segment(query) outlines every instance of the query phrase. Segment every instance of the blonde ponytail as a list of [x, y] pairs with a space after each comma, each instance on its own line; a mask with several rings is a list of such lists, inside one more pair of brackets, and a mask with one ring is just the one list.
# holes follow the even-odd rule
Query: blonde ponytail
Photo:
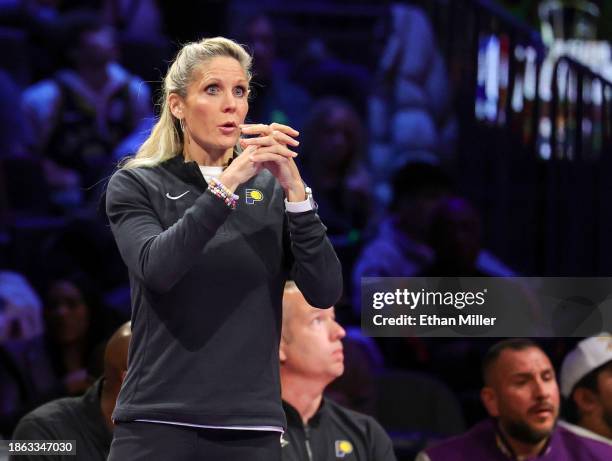
[[[194, 71], [203, 63], [215, 57], [231, 57], [237, 60], [244, 70], [249, 82], [251, 78], [251, 57], [242, 46], [232, 40], [222, 37], [214, 37], [186, 44], [178, 53], [175, 59], [170, 66], [164, 79], [160, 101], [161, 113], [150, 134], [133, 157], [128, 157], [121, 162], [120, 168], [126, 169], [140, 167], [153, 167], [183, 152], [183, 134], [180, 128], [179, 121], [172, 114], [168, 105], [168, 96], [174, 92], [184, 98], [187, 96], [187, 89], [195, 76]], [[235, 149], [239, 149], [239, 145]]]

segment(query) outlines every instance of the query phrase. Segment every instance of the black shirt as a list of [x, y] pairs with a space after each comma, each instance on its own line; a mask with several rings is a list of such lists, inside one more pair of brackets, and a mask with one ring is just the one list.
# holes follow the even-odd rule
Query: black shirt
[[315, 415], [304, 425], [300, 416], [296, 409], [283, 400], [283, 407], [287, 416], [288, 429], [281, 439], [282, 461], [322, 461], [339, 459], [361, 461], [396, 461], [391, 440], [379, 423], [373, 417], [347, 409], [328, 399], [323, 399], [321, 406]]
[[127, 375], [121, 389], [113, 416], [116, 421], [146, 420], [216, 426], [263, 426], [286, 427], [281, 404], [278, 352], [281, 331], [282, 297], [285, 281], [292, 277], [311, 306], [329, 307], [337, 301], [342, 291], [341, 266], [316, 212], [289, 213], [285, 211], [283, 190], [269, 171], [264, 170], [235, 190], [240, 199], [234, 211], [206, 190], [207, 184], [196, 162], [185, 163], [181, 155], [153, 167], [124, 169], [113, 175], [107, 189], [107, 214], [122, 257], [129, 270], [132, 300], [132, 337], [129, 351]]
[[109, 452], [112, 436], [107, 426], [101, 411], [100, 402], [100, 395], [102, 388], [102, 379], [98, 379], [87, 391], [83, 396], [58, 399], [47, 403], [37, 408], [23, 417], [18, 424], [12, 436], [12, 440], [76, 440], [76, 456], [43, 455], [10, 457], [16, 461], [106, 461]]

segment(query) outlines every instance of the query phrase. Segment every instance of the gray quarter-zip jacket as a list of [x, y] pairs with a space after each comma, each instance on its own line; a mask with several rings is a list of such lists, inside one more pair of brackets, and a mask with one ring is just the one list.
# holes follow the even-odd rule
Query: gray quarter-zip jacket
[[187, 163], [179, 155], [155, 167], [118, 170], [109, 180], [106, 197], [107, 215], [121, 255], [129, 270], [132, 305], [132, 340], [129, 351], [128, 370], [112, 419], [119, 421], [143, 419], [203, 425], [286, 426], [281, 404], [278, 351], [281, 327], [281, 305], [284, 282], [293, 278], [311, 305], [323, 308], [331, 306], [339, 299], [342, 289], [341, 266], [316, 212], [287, 213], [284, 206], [284, 191], [267, 169], [238, 187], [239, 202], [234, 212], [219, 199], [206, 191], [207, 185], [195, 161]]
[[283, 405], [287, 417], [288, 427], [281, 440], [282, 454], [282, 461], [330, 461], [340, 459], [356, 461], [396, 461], [391, 439], [377, 421], [372, 417], [343, 407], [329, 399], [323, 398], [320, 408], [305, 425], [298, 411], [287, 402], [283, 401]]

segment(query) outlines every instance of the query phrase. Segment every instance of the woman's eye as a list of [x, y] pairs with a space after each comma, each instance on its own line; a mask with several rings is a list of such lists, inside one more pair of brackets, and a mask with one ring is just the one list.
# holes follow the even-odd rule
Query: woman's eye
[[219, 87], [216, 85], [210, 85], [204, 90], [209, 94], [217, 94], [219, 91]]
[[236, 87], [234, 91], [235, 95], [239, 97], [243, 97], [246, 93], [246, 89], [243, 87]]

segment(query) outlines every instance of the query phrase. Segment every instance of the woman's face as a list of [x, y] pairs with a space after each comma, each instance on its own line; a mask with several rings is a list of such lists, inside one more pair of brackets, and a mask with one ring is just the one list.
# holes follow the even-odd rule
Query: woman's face
[[240, 135], [240, 130], [238, 126], [244, 122], [248, 109], [248, 81], [244, 70], [238, 61], [229, 57], [216, 57], [204, 63], [196, 69], [195, 78], [189, 86], [186, 97], [177, 102], [173, 110], [174, 115], [182, 115], [184, 119], [185, 131], [189, 143], [189, 149], [200, 148], [210, 154], [222, 152], [232, 149], [237, 142]]
[[68, 344], [85, 339], [90, 324], [89, 310], [83, 299], [82, 294], [76, 286], [68, 281], [57, 281], [51, 285], [48, 295], [48, 299], [45, 308], [45, 319], [47, 323], [47, 327], [52, 338], [60, 344]]
[[315, 145], [317, 150], [316, 153], [321, 162], [322, 170], [335, 173], [348, 167], [354, 156], [358, 155], [356, 141], [359, 135], [358, 131], [359, 129], [351, 113], [341, 107], [333, 107], [320, 122]]

